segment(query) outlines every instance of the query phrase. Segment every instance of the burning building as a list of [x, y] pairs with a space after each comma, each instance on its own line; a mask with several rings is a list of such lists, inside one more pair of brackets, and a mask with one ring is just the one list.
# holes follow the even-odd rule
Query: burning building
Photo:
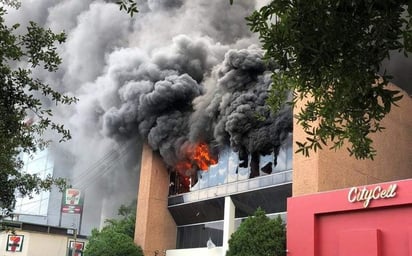
[[[133, 199], [140, 169], [140, 180], [136, 240], [150, 255], [161, 254], [163, 249], [205, 247], [209, 237], [217, 247], [224, 246], [235, 224], [259, 205], [270, 214], [286, 211], [286, 197], [292, 194], [292, 174], [294, 195], [388, 180], [385, 168], [391, 165], [385, 160], [375, 160], [377, 175], [363, 176], [363, 170], [354, 165], [347, 169], [348, 159], [342, 157], [346, 152], [331, 156], [324, 151], [317, 153], [316, 159], [294, 159], [292, 172], [292, 140], [301, 140], [298, 129], [292, 129], [292, 110], [286, 106], [278, 113], [272, 113], [265, 105], [271, 78], [263, 59], [258, 38], [247, 27], [244, 18], [266, 1], [237, 0], [231, 7], [228, 1], [217, 0], [201, 1], [179, 0], [138, 0], [139, 13], [132, 18], [120, 13], [115, 1], [87, 0], [23, 1], [20, 10], [9, 10], [7, 17], [8, 24], [20, 23], [23, 29], [31, 20], [54, 31], [66, 31], [68, 41], [57, 49], [64, 60], [58, 72], [51, 74], [36, 69], [34, 75], [59, 91], [79, 98], [79, 103], [70, 107], [58, 106], [46, 101], [44, 106], [53, 109], [54, 118], [71, 130], [73, 137], [69, 143], [55, 145], [51, 152], [56, 159], [55, 166], [77, 186], [86, 189], [84, 225], [81, 231], [88, 235], [91, 229], [98, 226], [103, 219], [113, 217], [119, 205]], [[410, 87], [411, 62], [392, 61], [388, 67], [405, 75], [394, 74], [403, 88]], [[399, 160], [384, 149], [378, 148], [379, 154], [391, 156], [389, 160], [396, 159], [396, 169], [410, 169], [410, 150], [403, 147], [401, 151], [408, 155]], [[398, 152], [398, 145], [387, 140], [379, 145], [396, 145], [391, 151]], [[409, 132], [397, 131], [391, 136], [398, 139]], [[324, 159], [331, 159], [340, 166], [332, 165]], [[139, 146], [145, 142], [142, 155]], [[318, 173], [318, 165], [323, 165], [322, 171]], [[405, 144], [412, 144], [409, 136]], [[330, 169], [339, 170], [330, 175]]]
[[[146, 145], [143, 150], [138, 199], [138, 207], [135, 238], [136, 243], [142, 246], [148, 255], [168, 249], [168, 255], [181, 254], [181, 250], [174, 251], [169, 249], [205, 248], [209, 239], [217, 246], [215, 250], [225, 251], [230, 235], [240, 223], [242, 219], [252, 214], [259, 206], [271, 215], [283, 214], [286, 210], [286, 197], [291, 196], [292, 186], [292, 174], [291, 167], [292, 145], [290, 136], [280, 148], [276, 167], [274, 163], [274, 156], [258, 156], [259, 161], [256, 165], [261, 176], [251, 178], [252, 161], [246, 168], [237, 153], [232, 150], [225, 150], [220, 153], [216, 164], [210, 165], [207, 171], [198, 168], [195, 172], [192, 165], [189, 170], [190, 176], [184, 175], [180, 170], [172, 172], [159, 155]], [[265, 173], [269, 166], [273, 168], [270, 174]], [[193, 249], [189, 252], [193, 253]]]
[[[147, 144], [143, 150], [138, 197], [138, 207], [136, 233], [136, 242], [142, 246], [147, 253], [174, 248], [192, 248], [205, 247], [209, 238], [218, 246], [225, 246], [234, 227], [224, 229], [225, 221], [239, 221], [251, 214], [260, 206], [269, 214], [281, 213], [286, 210], [285, 198], [291, 195], [292, 111], [287, 106], [278, 113], [272, 113], [266, 104], [271, 79], [262, 60], [262, 52], [254, 47], [241, 50], [229, 50], [225, 55], [224, 61], [213, 69], [210, 78], [206, 81], [197, 81], [187, 74], [167, 76], [163, 80], [128, 88], [133, 94], [130, 101], [118, 109], [114, 109], [107, 117], [109, 123], [120, 119], [111, 118], [126, 115], [131, 109], [136, 112], [137, 126], [141, 135], [147, 139]], [[231, 217], [224, 217], [225, 210], [233, 213]], [[158, 233], [167, 234], [159, 237]]]
[[[91, 229], [101, 222], [94, 216], [111, 217], [121, 203], [128, 203], [129, 195], [137, 186], [135, 177], [138, 173], [139, 159], [134, 152], [140, 150], [140, 146], [130, 146], [131, 140], [139, 140], [134, 145], [145, 143], [160, 156], [166, 167], [165, 174], [171, 173], [173, 180], [168, 179], [166, 187], [172, 194], [197, 191], [247, 178], [275, 172], [275, 163], [282, 155], [282, 147], [288, 140], [292, 127], [292, 110], [286, 107], [274, 115], [265, 105], [271, 78], [263, 59], [258, 38], [248, 28], [244, 18], [261, 5], [260, 1], [239, 0], [232, 7], [228, 1], [213, 1], [199, 2], [183, 0], [166, 1], [160, 0], [138, 1], [139, 15], [132, 18], [126, 14], [119, 12], [118, 6], [112, 1], [87, 0], [83, 1], [67, 0], [54, 1], [40, 0], [35, 2], [23, 1], [19, 10], [9, 9], [7, 16], [8, 24], [20, 23], [23, 29], [31, 20], [54, 31], [66, 31], [67, 42], [57, 47], [63, 61], [59, 71], [51, 74], [42, 70], [35, 70], [33, 75], [59, 91], [79, 98], [79, 103], [71, 106], [56, 106], [45, 99], [44, 106], [53, 110], [54, 120], [65, 125], [72, 132], [72, 141], [56, 145], [51, 151], [59, 169], [72, 180], [73, 186], [85, 186], [86, 192], [82, 233], [89, 234]], [[202, 156], [193, 156], [200, 152], [195, 148], [208, 149], [211, 157], [205, 161]], [[239, 167], [222, 176], [222, 165]], [[273, 162], [263, 168], [264, 163]], [[57, 141], [52, 134], [46, 134]], [[259, 164], [260, 156], [265, 156]]]

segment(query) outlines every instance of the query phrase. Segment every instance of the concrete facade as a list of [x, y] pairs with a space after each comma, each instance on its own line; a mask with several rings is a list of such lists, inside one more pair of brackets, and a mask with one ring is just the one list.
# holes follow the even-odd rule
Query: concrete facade
[[145, 255], [162, 255], [165, 250], [170, 249], [174, 249], [176, 245], [176, 225], [168, 209], [168, 201], [169, 177], [167, 169], [160, 156], [153, 152], [149, 146], [144, 145], [142, 155], [142, 162], [139, 185], [137, 208], [135, 237], [134, 240], [136, 244], [141, 246]]
[[[13, 256], [17, 255], [22, 256], [55, 256], [62, 255], [60, 256], [68, 255], [69, 251], [69, 244], [76, 242], [76, 244], [84, 249], [87, 241], [84, 237], [77, 237], [76, 239], [71, 235], [66, 234], [68, 230], [64, 228], [47, 226], [34, 224], [28, 224], [22, 223], [20, 228], [16, 228], [13, 232], [9, 231], [4, 231], [0, 232], [0, 256]], [[11, 244], [9, 240], [10, 237], [15, 237], [18, 236], [18, 243]], [[76, 253], [72, 256], [81, 256], [81, 253]]]
[[6, 251], [7, 238], [10, 233], [2, 233], [0, 236], [0, 251], [2, 256], [9, 256], [18, 254], [24, 256], [43, 256], [50, 255], [48, 256], [62, 255], [66, 255], [67, 251], [67, 244], [68, 242], [67, 237], [59, 236], [53, 236], [45, 234], [37, 233], [32, 233], [25, 231], [16, 232], [17, 235], [21, 235], [24, 237], [23, 242], [22, 251], [20, 252]]
[[[353, 157], [351, 157], [345, 147], [336, 151], [327, 149], [325, 146], [323, 150], [310, 153], [310, 157], [306, 157], [301, 154], [294, 154], [293, 165], [293, 195], [295, 196], [349, 187], [409, 178], [412, 176], [411, 172], [412, 162], [412, 151], [409, 146], [412, 145], [412, 119], [410, 113], [412, 113], [412, 101], [411, 97], [402, 91], [403, 97], [398, 103], [399, 107], [393, 106], [390, 113], [383, 119], [382, 124], [386, 129], [371, 136], [373, 142], [373, 146], [377, 151], [377, 157], [373, 160], [357, 160]], [[294, 141], [304, 141], [307, 135], [296, 124], [293, 131], [293, 137]], [[390, 89], [398, 90], [400, 89], [391, 84]], [[298, 150], [296, 144], [294, 144], [294, 151]], [[295, 115], [300, 107], [295, 108]]]

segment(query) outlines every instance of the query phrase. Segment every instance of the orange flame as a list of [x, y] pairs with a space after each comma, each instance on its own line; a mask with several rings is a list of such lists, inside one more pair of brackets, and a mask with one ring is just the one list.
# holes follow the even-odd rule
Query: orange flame
[[192, 169], [192, 163], [188, 161], [182, 161], [178, 162], [175, 166], [175, 169], [178, 171], [182, 174], [184, 174], [184, 172], [189, 170]]
[[217, 161], [210, 153], [210, 151], [207, 144], [203, 142], [201, 142], [186, 148], [186, 161], [182, 161], [176, 164], [175, 169], [182, 173], [185, 171], [192, 169], [195, 164], [198, 168], [199, 168], [204, 171], [208, 170], [209, 166], [217, 163]]
[[217, 163], [217, 160], [212, 157], [211, 155], [207, 144], [202, 142], [198, 144], [197, 144], [194, 151], [193, 155], [193, 159], [197, 165], [201, 170], [208, 170], [208, 168], [209, 166]]

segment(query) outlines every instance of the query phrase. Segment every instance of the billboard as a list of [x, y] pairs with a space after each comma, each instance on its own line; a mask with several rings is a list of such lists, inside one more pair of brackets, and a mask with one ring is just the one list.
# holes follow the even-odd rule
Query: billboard
[[61, 211], [63, 213], [81, 214], [83, 209], [83, 196], [80, 190], [71, 188], [64, 190]]

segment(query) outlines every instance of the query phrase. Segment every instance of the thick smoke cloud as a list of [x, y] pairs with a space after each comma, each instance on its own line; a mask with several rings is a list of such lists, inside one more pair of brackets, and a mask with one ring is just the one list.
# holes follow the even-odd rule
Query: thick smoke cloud
[[[271, 82], [270, 73], [265, 72], [265, 66], [262, 60], [262, 51], [253, 46], [248, 49], [238, 50], [231, 50], [226, 54], [223, 62], [215, 71], [216, 87], [208, 91], [208, 94], [201, 98], [197, 99], [197, 109], [192, 118], [192, 122], [191, 139], [196, 141], [196, 137], [206, 133], [207, 130], [210, 134], [206, 138], [213, 138], [218, 144], [223, 145], [229, 144], [234, 150], [239, 151], [245, 150], [250, 153], [267, 154], [277, 150], [292, 129], [292, 124], [291, 109], [285, 109], [277, 114], [272, 113], [266, 105], [266, 101]], [[209, 126], [205, 131], [200, 128]]]
[[170, 167], [183, 159], [182, 149], [195, 142], [202, 141], [216, 149], [229, 146], [240, 152], [259, 153], [275, 152], [291, 129], [291, 114], [288, 108], [277, 114], [271, 113], [264, 105], [270, 83], [270, 77], [262, 60], [262, 53], [256, 45], [258, 41], [246, 25], [244, 18], [256, 8], [256, 1], [240, 0], [230, 7], [229, 1], [151, 0], [138, 2], [139, 12], [133, 19], [120, 11], [115, 1], [89, 0], [40, 0], [32, 1], [26, 0], [19, 10], [10, 10], [7, 19], [10, 24], [18, 22], [24, 27], [31, 20], [50, 28], [56, 32], [66, 31], [68, 41], [57, 49], [64, 60], [58, 72], [51, 74], [38, 69], [34, 74], [60, 91], [79, 98], [79, 103], [70, 107], [49, 105], [54, 110], [54, 118], [71, 130], [73, 139], [66, 143], [53, 145], [50, 149], [55, 156], [57, 173], [70, 179], [73, 185], [85, 190], [86, 194], [82, 233], [86, 234], [101, 221], [95, 216], [111, 217], [121, 203], [128, 203], [136, 197], [141, 144], [145, 142], [160, 153]]
[[[242, 150], [251, 153], [267, 154], [277, 150], [292, 128], [291, 110], [285, 110], [277, 115], [273, 114], [266, 105], [270, 83], [270, 74], [265, 72], [266, 68], [262, 59], [263, 53], [256, 47], [239, 50], [229, 50], [225, 55], [222, 63], [208, 60], [208, 56], [213, 56], [211, 46], [207, 46], [204, 41], [192, 42], [188, 37], [179, 37], [174, 39], [175, 45], [165, 54], [155, 53], [153, 57], [148, 57], [134, 69], [139, 70], [131, 77], [133, 81], [125, 83], [119, 90], [122, 101], [119, 107], [113, 107], [103, 115], [103, 127], [107, 135], [112, 137], [123, 136], [137, 132], [145, 139], [154, 150], [158, 150], [167, 164], [173, 167], [177, 162], [182, 161], [185, 155], [181, 150], [184, 145], [200, 141], [220, 147], [229, 146], [237, 151]], [[209, 88], [203, 84], [204, 78], [209, 72], [211, 82]]]

